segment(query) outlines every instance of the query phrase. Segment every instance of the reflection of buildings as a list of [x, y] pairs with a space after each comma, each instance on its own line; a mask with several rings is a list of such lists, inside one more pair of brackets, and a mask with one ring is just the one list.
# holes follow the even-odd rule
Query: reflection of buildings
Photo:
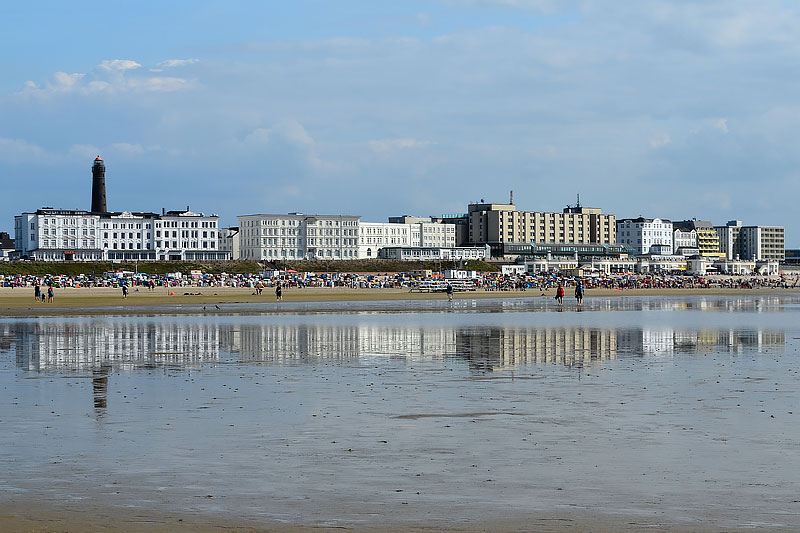
[[0, 324], [0, 351], [15, 352], [18, 367], [33, 371], [58, 371], [91, 370], [98, 401], [104, 402], [108, 371], [169, 366], [189, 368], [216, 361], [228, 354], [243, 363], [291, 364], [333, 361], [348, 362], [368, 358], [398, 359], [411, 361], [439, 359], [467, 360], [471, 371], [508, 370], [545, 363], [579, 365], [627, 356], [640, 357], [698, 353], [753, 352], [783, 346], [786, 342], [784, 329], [699, 329], [662, 326], [640, 328], [552, 327], [439, 327], [419, 325], [409, 327], [381, 324], [362, 324], [350, 325], [315, 323], [265, 324], [209, 323], [199, 321], [150, 322], [94, 321], [24, 321]]
[[314, 358], [345, 360], [371, 356], [400, 356], [413, 359], [442, 357], [455, 349], [455, 330], [442, 328], [355, 325], [351, 326], [304, 324], [288, 325], [236, 326], [228, 334], [236, 343], [231, 345], [240, 355], [240, 360], [245, 361], [298, 362]]
[[746, 351], [762, 352], [766, 348], [773, 348], [786, 345], [785, 330], [743, 329], [713, 330], [678, 329], [666, 328], [648, 328], [637, 331], [641, 334], [642, 354], [647, 355], [667, 355], [684, 353], [715, 352], [725, 352], [740, 353]]
[[483, 370], [509, 370], [538, 363], [560, 363], [570, 366], [574, 364], [603, 359], [615, 359], [618, 348], [617, 329], [587, 328], [583, 327], [571, 328], [560, 327], [558, 328], [505, 328], [465, 329], [457, 331], [457, 354], [468, 359], [472, 368]]
[[39, 371], [73, 369], [130, 368], [161, 366], [169, 364], [189, 366], [219, 359], [219, 326], [214, 324], [191, 323], [89, 322], [65, 322], [41, 321], [33, 323], [19, 323], [15, 341], [17, 365], [26, 369]]

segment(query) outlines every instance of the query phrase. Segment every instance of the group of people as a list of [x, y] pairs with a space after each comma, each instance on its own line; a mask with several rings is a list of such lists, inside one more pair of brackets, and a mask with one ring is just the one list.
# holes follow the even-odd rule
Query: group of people
[[54, 288], [51, 286], [47, 286], [46, 292], [41, 285], [37, 283], [34, 286], [35, 301], [43, 303], [52, 303], [54, 300]]
[[[575, 286], [574, 294], [577, 304], [577, 309], [580, 310], [582, 309], [582, 302], [584, 294], [584, 290], [582, 282], [578, 281]], [[563, 283], [559, 283], [556, 290], [556, 294], [555, 298], [559, 305], [559, 307], [563, 307], [563, 300], [565, 293], [565, 291]]]

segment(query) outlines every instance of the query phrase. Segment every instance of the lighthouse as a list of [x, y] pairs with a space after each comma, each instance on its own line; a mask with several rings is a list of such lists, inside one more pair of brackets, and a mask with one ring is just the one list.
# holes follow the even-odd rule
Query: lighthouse
[[107, 211], [105, 180], [105, 166], [102, 158], [98, 155], [94, 161], [92, 168], [92, 194], [91, 213], [106, 213]]

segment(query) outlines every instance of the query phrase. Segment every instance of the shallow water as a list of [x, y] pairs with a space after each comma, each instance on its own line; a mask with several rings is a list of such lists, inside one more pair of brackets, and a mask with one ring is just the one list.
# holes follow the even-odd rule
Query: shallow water
[[337, 303], [287, 305], [279, 315], [262, 306], [251, 315], [216, 313], [174, 316], [110, 316], [0, 319], [0, 384], [4, 393], [0, 413], [0, 498], [211, 513], [305, 524], [373, 524], [379, 521], [451, 526], [524, 514], [584, 512], [633, 517], [648, 523], [672, 522], [744, 528], [800, 528], [800, 357], [800, 298], [794, 295], [721, 297], [629, 297], [589, 299], [579, 314], [570, 301], [560, 313], [550, 299]]

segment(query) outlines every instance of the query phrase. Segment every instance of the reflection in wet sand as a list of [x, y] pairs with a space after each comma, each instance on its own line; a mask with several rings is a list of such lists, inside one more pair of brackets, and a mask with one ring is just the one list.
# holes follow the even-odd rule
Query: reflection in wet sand
[[152, 511], [233, 516], [318, 526], [378, 528], [390, 519], [399, 531], [409, 527], [466, 528], [486, 519], [488, 527], [510, 517], [527, 526], [526, 517], [544, 512], [561, 520], [581, 511], [592, 517], [616, 514], [629, 531], [677, 523], [678, 530], [717, 529], [799, 530], [800, 514], [795, 508], [800, 431], [794, 421], [800, 401], [797, 388], [798, 312], [784, 301], [697, 299], [688, 302], [586, 301], [585, 312], [543, 313], [524, 302], [469, 304], [436, 312], [203, 316], [42, 319], [0, 319], [0, 384], [6, 396], [0, 435], [0, 461], [11, 466], [3, 480], [4, 501], [26, 500], [91, 506], [106, 516], [123, 506], [149, 517]]
[[786, 344], [784, 330], [743, 328], [721, 330], [676, 328], [666, 326], [613, 328], [609, 327], [455, 327], [315, 324], [306, 322], [275, 324], [206, 323], [202, 321], [104, 321], [94, 320], [58, 322], [15, 322], [1, 325], [0, 345], [14, 351], [18, 367], [34, 371], [107, 369], [128, 370], [166, 366], [189, 368], [222, 361], [249, 363], [290, 364], [330, 361], [348, 362], [370, 357], [399, 358], [409, 360], [457, 359], [467, 361], [473, 371], [503, 371], [543, 363], [556, 363], [570, 366], [614, 359], [620, 356], [657, 356], [698, 353], [710, 351], [741, 352], [745, 350], [759, 351]]

